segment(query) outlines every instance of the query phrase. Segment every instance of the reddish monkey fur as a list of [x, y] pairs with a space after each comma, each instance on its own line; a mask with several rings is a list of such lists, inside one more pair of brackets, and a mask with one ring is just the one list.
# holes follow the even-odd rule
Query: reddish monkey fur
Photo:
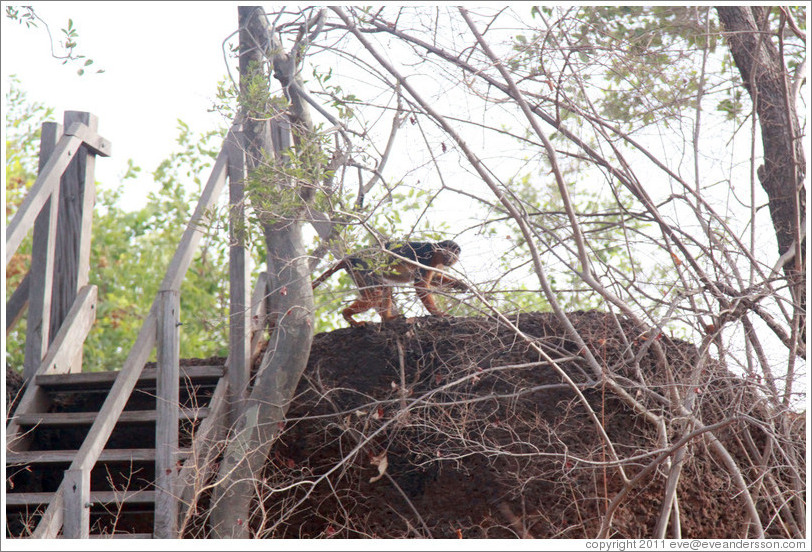
[[361, 297], [342, 311], [342, 316], [353, 326], [364, 326], [363, 322], [356, 321], [353, 316], [375, 307], [384, 322], [397, 318], [392, 297], [392, 284], [401, 284], [413, 282], [418, 296], [430, 314], [437, 316], [447, 315], [437, 307], [432, 294], [432, 288], [447, 287], [463, 290], [469, 289], [464, 283], [436, 272], [451, 266], [457, 262], [461, 249], [457, 243], [448, 240], [435, 243], [425, 242], [385, 243], [386, 250], [402, 258], [395, 258], [396, 264], [380, 269], [372, 268], [366, 258], [358, 256], [349, 256], [339, 261], [315, 280], [312, 285], [314, 289], [338, 270], [346, 270], [358, 288]]

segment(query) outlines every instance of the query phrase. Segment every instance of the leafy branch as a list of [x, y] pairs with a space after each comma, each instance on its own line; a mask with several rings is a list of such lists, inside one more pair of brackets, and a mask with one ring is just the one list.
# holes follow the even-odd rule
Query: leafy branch
[[[68, 19], [67, 26], [60, 29], [62, 36], [59, 47], [64, 51], [57, 54], [54, 38], [48, 23], [37, 14], [32, 6], [6, 6], [6, 17], [11, 20], [25, 25], [27, 29], [38, 28], [41, 23], [48, 35], [52, 58], [62, 61], [62, 65], [72, 62], [76, 62], [81, 65], [77, 72], [79, 76], [84, 75], [89, 67], [94, 64], [94, 60], [83, 55], [76, 53], [79, 35], [72, 19]], [[105, 69], [96, 69], [96, 73], [104, 73]]]

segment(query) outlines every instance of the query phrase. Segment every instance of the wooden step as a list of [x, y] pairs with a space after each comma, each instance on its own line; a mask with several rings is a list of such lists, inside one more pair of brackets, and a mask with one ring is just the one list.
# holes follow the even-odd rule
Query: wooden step
[[[77, 454], [78, 450], [37, 450], [20, 452], [6, 451], [6, 465], [37, 463], [41, 464], [60, 463], [71, 463]], [[105, 449], [101, 453], [97, 462], [151, 462], [155, 460], [155, 449]], [[189, 448], [177, 450], [178, 459], [183, 460], [192, 452]]]
[[[98, 412], [65, 412], [61, 413], [36, 413], [15, 415], [14, 418], [20, 426], [32, 427], [30, 426], [60, 427], [78, 425], [91, 425], [95, 420]], [[157, 415], [156, 410], [134, 410], [122, 412], [117, 423], [155, 422]], [[180, 420], [189, 420], [202, 419], [208, 416], [209, 408], [180, 408]]]
[[[118, 375], [119, 371], [109, 371], [105, 372], [88, 372], [61, 374], [39, 375], [34, 378], [37, 384], [49, 391], [88, 390], [101, 390], [110, 388]], [[224, 366], [202, 365], [200, 366], [180, 366], [180, 381], [190, 380], [193, 384], [199, 384], [205, 381], [215, 385], [224, 372]], [[153, 368], [144, 368], [135, 388], [154, 388], [156, 384], [157, 370]]]
[[[155, 495], [155, 491], [101, 491], [91, 492], [91, 502], [95, 504], [119, 504], [123, 503], [134, 504], [154, 504]], [[32, 506], [44, 504], [49, 504], [53, 498], [55, 493], [49, 492], [30, 492], [26, 493], [6, 493], [6, 506]]]

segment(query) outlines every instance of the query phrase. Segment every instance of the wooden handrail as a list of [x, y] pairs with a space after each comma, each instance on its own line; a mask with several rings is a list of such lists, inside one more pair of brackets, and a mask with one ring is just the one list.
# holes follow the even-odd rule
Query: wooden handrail
[[61, 137], [53, 153], [46, 164], [40, 172], [36, 180], [11, 222], [7, 227], [6, 248], [6, 266], [8, 264], [27, 234], [33, 226], [37, 216], [58, 185], [61, 177], [83, 142], [93, 151], [107, 157], [110, 153], [110, 143], [91, 130], [86, 125], [76, 122]]

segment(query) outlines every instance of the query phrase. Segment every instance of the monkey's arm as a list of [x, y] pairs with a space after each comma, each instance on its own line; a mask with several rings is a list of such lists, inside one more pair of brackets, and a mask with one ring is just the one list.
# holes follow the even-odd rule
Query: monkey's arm
[[[422, 276], [415, 281], [415, 289], [418, 296], [430, 314], [437, 316], [446, 316], [446, 313], [439, 309], [436, 304], [432, 292], [432, 288], [453, 288], [463, 290], [468, 290], [468, 286], [462, 282], [453, 278], [446, 276], [435, 270], [427, 270]], [[439, 265], [434, 268], [441, 270], [446, 267]]]
[[435, 303], [434, 298], [431, 292], [430, 281], [429, 283], [430, 278], [422, 279], [415, 282], [415, 289], [419, 298], [424, 305], [428, 312], [432, 315], [441, 317], [446, 316], [446, 313], [440, 310]]
[[428, 260], [427, 265], [436, 270], [428, 270], [423, 277], [429, 285], [439, 288], [448, 288], [466, 291], [469, 289], [467, 285], [460, 281], [450, 276], [441, 273], [449, 268], [450, 264], [456, 263], [456, 257], [452, 258], [450, 263], [448, 263], [448, 257], [442, 253], [442, 249], [434, 253]]
[[469, 287], [465, 283], [461, 281], [445, 275], [437, 273], [431, 281], [434, 287], [443, 288], [447, 288], [456, 289], [462, 291], [468, 291]]

